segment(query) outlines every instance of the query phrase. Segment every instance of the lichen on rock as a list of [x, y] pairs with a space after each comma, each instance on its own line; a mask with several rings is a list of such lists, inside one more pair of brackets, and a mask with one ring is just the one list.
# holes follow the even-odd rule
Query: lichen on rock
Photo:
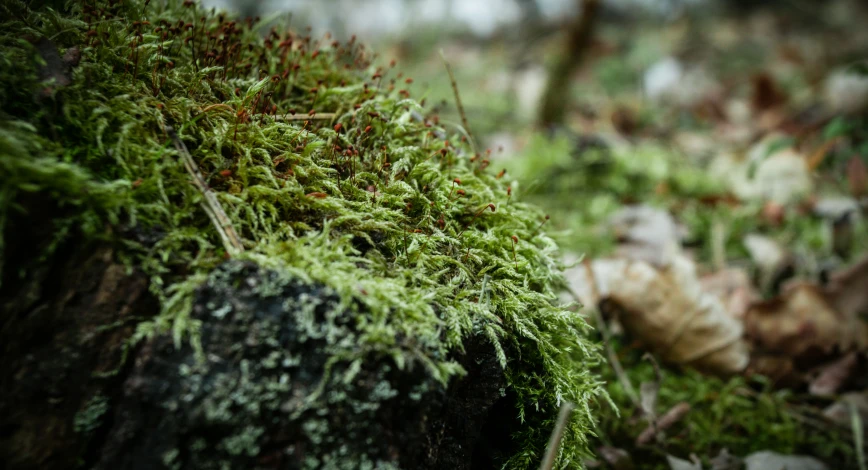
[[[373, 54], [353, 39], [343, 43], [198, 8], [193, 2], [79, 2], [57, 11], [12, 1], [0, 6], [3, 64], [19, 64], [0, 73], [0, 167], [5, 175], [0, 197], [3, 260], [0, 298], [26, 317], [35, 308], [22, 296], [40, 268], [62, 277], [76, 266], [58, 262], [91, 242], [114, 246], [113, 257], [131, 273], [144, 277], [160, 311], [122, 321], [136, 330], [116, 352], [115, 381], [96, 384], [110, 407], [78, 440], [84, 465], [183, 468], [357, 468], [364, 463], [408, 468], [484, 468], [495, 464], [521, 468], [537, 465], [562, 400], [579, 404], [565, 435], [560, 461], [566, 467], [581, 467], [596, 405], [606, 398], [591, 368], [599, 362], [596, 346], [586, 340], [587, 325], [581, 316], [557, 304], [555, 291], [561, 280], [556, 246], [543, 227], [544, 213], [519, 199], [458, 127], [445, 125], [414, 99], [396, 69], [373, 65]], [[232, 258], [201, 204], [203, 195], [192, 183], [170, 129], [174, 128], [240, 238], [244, 250]], [[62, 57], [75, 47], [81, 60], [56, 73], [43, 70], [48, 40]], [[81, 396], [70, 409], [87, 410], [93, 396]], [[2, 371], [3, 380], [16, 376], [14, 360]], [[14, 442], [20, 422], [4, 423]], [[50, 343], [28, 346], [49, 355]], [[15, 460], [37, 466], [25, 454]]]

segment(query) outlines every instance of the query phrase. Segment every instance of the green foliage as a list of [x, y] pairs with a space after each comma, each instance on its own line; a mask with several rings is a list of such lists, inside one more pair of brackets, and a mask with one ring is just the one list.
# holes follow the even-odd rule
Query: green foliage
[[[0, 63], [5, 64], [0, 75], [0, 168], [5, 176], [0, 195], [0, 225], [4, 236], [17, 229], [9, 221], [50, 220], [54, 228], [50, 243], [28, 246], [36, 263], [71, 236], [104, 237], [122, 246], [121, 257], [150, 276], [150, 289], [163, 306], [157, 318], [139, 325], [134, 340], [171, 332], [177, 342], [197, 339], [198, 324], [190, 319], [193, 291], [227, 255], [200, 204], [202, 196], [192, 184], [165, 129], [175, 127], [242, 238], [246, 251], [240, 258], [331, 287], [357, 316], [357, 356], [391, 355], [399, 367], [410, 356], [423, 360], [432, 376], [444, 384], [463, 372], [453, 358], [469, 335], [485, 335], [497, 349], [527, 428], [510, 466], [521, 467], [537, 462], [562, 400], [578, 403], [561, 456], [562, 467], [581, 468], [593, 422], [591, 408], [603, 395], [600, 381], [588, 371], [600, 361], [595, 347], [586, 338], [588, 327], [583, 318], [556, 304], [555, 287], [560, 281], [556, 244], [540, 227], [542, 212], [507, 192], [507, 185], [485, 168], [488, 162], [474, 155], [454, 126], [441, 126], [403, 90], [396, 89], [393, 71], [371, 65], [372, 54], [354, 41], [344, 44], [311, 38], [275, 25], [269, 32], [260, 23], [237, 21], [181, 2], [71, 2], [69, 12], [32, 11], [22, 2], [7, 2], [2, 8]], [[78, 47], [82, 56], [65, 86], [53, 79], [38, 81], [49, 61], [26, 38], [49, 38], [62, 55]], [[295, 112], [335, 113], [334, 119], [280, 119]], [[248, 452], [255, 433], [241, 431], [232, 449]], [[37, 213], [29, 201], [35, 197], [51, 200], [50, 211]], [[421, 348], [414, 350], [402, 338], [412, 338]], [[34, 266], [6, 266], [7, 270], [26, 270]]]
[[514, 183], [515, 193], [532, 201], [543, 203], [551, 212], [552, 223], [556, 230], [553, 235], [560, 245], [588, 255], [604, 254], [612, 247], [613, 239], [589, 228], [598, 225], [625, 203], [648, 203], [656, 205], [666, 205], [674, 202], [673, 195], [696, 200], [722, 192], [721, 183], [698, 168], [683, 164], [681, 156], [665, 148], [652, 145], [641, 146], [629, 151], [609, 147], [601, 142], [586, 143], [562, 136], [551, 139], [536, 134], [527, 146], [522, 157], [515, 160], [509, 173], [521, 175], [525, 185], [520, 188]]
[[[809, 454], [828, 461], [854, 463], [854, 451], [850, 443], [833, 432], [821, 433], [794, 418], [795, 398], [789, 390], [774, 390], [764, 377], [722, 379], [703, 375], [692, 370], [666, 372], [658, 396], [658, 415], [683, 401], [691, 405], [690, 412], [680, 421], [667, 431], [664, 445], [637, 449], [633, 457], [649, 463], [648, 468], [667, 469], [663, 452], [678, 456], [685, 456], [693, 453], [707, 460], [726, 448], [731, 455], [743, 456], [762, 450], [771, 450], [786, 454]], [[611, 445], [633, 447], [633, 439], [649, 424], [645, 419], [632, 420], [616, 416], [607, 410], [602, 410], [600, 435], [603, 441]], [[633, 384], [655, 380], [655, 373], [651, 364], [638, 358], [638, 354], [631, 354], [625, 366]], [[622, 411], [633, 408], [630, 400], [613, 374], [609, 373], [609, 394]]]
[[102, 418], [109, 409], [109, 402], [107, 398], [101, 395], [97, 395], [88, 401], [84, 408], [77, 413], [74, 418], [74, 430], [78, 433], [91, 433], [100, 426]]

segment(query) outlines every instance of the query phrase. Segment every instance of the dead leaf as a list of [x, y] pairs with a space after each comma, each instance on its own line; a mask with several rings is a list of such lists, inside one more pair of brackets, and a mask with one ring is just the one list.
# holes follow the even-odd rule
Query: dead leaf
[[810, 394], [822, 396], [831, 395], [836, 393], [852, 375], [858, 366], [858, 356], [855, 352], [851, 352], [843, 357], [826, 365], [822, 366], [819, 375], [810, 383], [809, 390]]
[[[849, 327], [862, 331], [862, 337], [868, 336], [865, 330], [868, 317], [868, 278], [868, 255], [851, 266], [830, 275], [830, 279], [825, 289], [826, 296], [839, 313], [843, 315]], [[864, 349], [865, 341], [860, 342]]]
[[616, 107], [613, 111], [610, 117], [611, 122], [616, 131], [625, 136], [631, 136], [635, 134], [639, 126], [639, 123], [635, 112], [626, 106], [621, 105]]
[[727, 312], [734, 318], [742, 319], [752, 303], [760, 299], [752, 284], [750, 277], [745, 270], [737, 268], [726, 268], [704, 276], [699, 280], [703, 291], [716, 297], [722, 302]]
[[743, 200], [773, 201], [785, 206], [798, 201], [812, 193], [814, 184], [808, 167], [806, 158], [790, 146], [781, 148], [780, 146], [787, 143], [786, 136], [778, 133], [770, 133], [758, 143], [752, 146], [746, 155], [729, 152], [722, 152], [712, 161], [709, 170], [712, 174], [718, 174], [726, 181], [734, 194]]
[[804, 384], [804, 380], [803, 375], [796, 371], [792, 359], [785, 356], [774, 356], [770, 355], [754, 354], [750, 360], [750, 364], [745, 372], [745, 376], [760, 375], [767, 377], [774, 383], [779, 386], [800, 386]]
[[828, 467], [822, 462], [812, 457], [793, 455], [785, 455], [770, 451], [760, 451], [748, 455], [744, 460], [746, 470], [778, 470], [782, 469], [789, 470], [828, 470]]
[[693, 461], [693, 462], [677, 458], [668, 454], [666, 457], [671, 470], [702, 470], [702, 465], [695, 456], [691, 456]]
[[748, 234], [743, 238], [743, 243], [758, 270], [759, 278], [759, 287], [762, 292], [769, 292], [776, 291], [783, 281], [795, 272], [795, 261], [791, 253], [776, 241], [768, 237], [756, 234]]
[[755, 348], [765, 353], [781, 355], [797, 360], [819, 353], [823, 355], [851, 351], [865, 351], [868, 347], [868, 324], [863, 316], [868, 309], [868, 256], [854, 266], [838, 273], [833, 274], [828, 285], [823, 287], [811, 283], [801, 282], [788, 286], [784, 293], [774, 299], [754, 304], [745, 315], [745, 327], [747, 336]]
[[779, 88], [770, 74], [766, 72], [762, 72], [753, 76], [751, 81], [752, 85], [751, 105], [755, 112], [759, 112], [778, 107], [786, 103], [787, 97], [783, 91]]
[[868, 169], [866, 169], [866, 165], [858, 155], [853, 155], [847, 163], [847, 169], [846, 169], [849, 187], [851, 194], [855, 197], [859, 197], [865, 195], [868, 190]]
[[635, 468], [635, 466], [628, 452], [619, 448], [608, 446], [603, 446], [597, 449], [598, 455], [605, 461], [608, 466], [614, 470], [631, 470]]
[[855, 408], [860, 415], [863, 422], [868, 422], [868, 391], [843, 394], [838, 401], [828, 407], [823, 411], [823, 415], [838, 425], [849, 428], [851, 425], [851, 409]]
[[716, 296], [703, 291], [695, 270], [694, 263], [683, 255], [676, 255], [667, 267], [658, 268], [644, 261], [609, 260], [595, 260], [590, 263], [589, 274], [582, 275], [570, 274], [570, 285], [585, 301], [597, 305], [604, 302], [615, 307], [624, 330], [644, 343], [654, 355], [667, 362], [687, 365], [710, 372], [723, 375], [736, 373], [744, 369], [748, 362], [748, 348], [742, 337], [742, 323], [731, 315]]
[[743, 466], [742, 460], [736, 456], [731, 455], [728, 450], [728, 449], [723, 448], [717, 456], [711, 459], [711, 470], [741, 470]]
[[659, 387], [659, 383], [655, 381], [653, 382], [642, 382], [640, 385], [640, 402], [642, 411], [648, 419], [652, 421], [656, 419], [656, 410]]
[[668, 212], [646, 205], [637, 205], [623, 208], [610, 217], [607, 224], [619, 242], [617, 253], [621, 257], [633, 260], [643, 260], [657, 266], [667, 266], [672, 258], [680, 251], [681, 230], [673, 218]]

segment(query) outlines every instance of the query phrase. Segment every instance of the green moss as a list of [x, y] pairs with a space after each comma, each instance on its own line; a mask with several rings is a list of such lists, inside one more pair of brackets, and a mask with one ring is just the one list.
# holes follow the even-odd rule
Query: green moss
[[[721, 379], [705, 376], [692, 370], [666, 372], [659, 392], [657, 412], [661, 414], [680, 402], [688, 402], [691, 406], [690, 413], [666, 432], [665, 445], [636, 448], [633, 454], [635, 460], [647, 463], [649, 468], [669, 469], [664, 453], [680, 456], [696, 454], [707, 461], [726, 448], [731, 455], [744, 456], [757, 451], [770, 450], [786, 454], [806, 454], [820, 458], [838, 468], [849, 468], [855, 464], [855, 453], [851, 443], [841, 432], [830, 428], [822, 432], [795, 418], [800, 415], [799, 401], [803, 398], [788, 390], [777, 390], [763, 377]], [[600, 439], [610, 445], [633, 449], [635, 437], [649, 424], [644, 420], [629, 420], [603, 409], [601, 416]], [[628, 375], [634, 384], [656, 380], [652, 364], [640, 360], [637, 354], [625, 352]], [[607, 373], [611, 381], [608, 389], [613, 399], [623, 411], [632, 408], [629, 398], [613, 374]]]
[[[592, 407], [604, 396], [600, 382], [589, 370], [600, 361], [584, 319], [556, 304], [555, 287], [560, 279], [556, 244], [539, 226], [544, 214], [515, 196], [508, 202], [507, 188], [453, 126], [440, 126], [393, 80], [397, 72], [372, 65], [372, 54], [356, 42], [341, 44], [251, 22], [238, 21], [179, 2], [70, 2], [67, 12], [32, 11], [22, 2], [3, 3], [0, 63], [16, 65], [0, 72], [0, 168], [5, 176], [0, 195], [0, 227], [7, 241], [16, 224], [34, 220], [49, 221], [53, 228], [45, 243], [15, 246], [22, 263], [3, 267], [6, 282], [46, 259], [71, 236], [102, 237], [123, 247], [121, 257], [150, 276], [150, 289], [163, 306], [157, 318], [139, 325], [133, 341], [171, 332], [177, 342], [197, 341], [198, 323], [190, 318], [193, 292], [227, 254], [167, 133], [167, 126], [175, 127], [244, 242], [242, 258], [279, 272], [330, 287], [356, 316], [358, 358], [373, 354], [391, 356], [398, 368], [411, 357], [424, 363], [429, 375], [444, 385], [463, 372], [453, 357], [468, 336], [483, 335], [496, 346], [517, 401], [517, 415], [527, 418], [511, 467], [538, 463], [561, 400], [578, 403], [560, 459], [564, 466], [580, 468], [593, 424]], [[79, 47], [82, 62], [71, 70], [69, 85], [38, 81], [45, 53], [23, 38], [49, 38], [62, 54]], [[335, 113], [334, 119], [286, 120], [275, 118], [293, 112]], [[256, 439], [243, 431], [227, 448], [248, 452]], [[36, 212], [33, 198], [49, 200], [48, 211]]]
[[109, 403], [108, 398], [100, 395], [96, 395], [88, 401], [86, 405], [74, 416], [74, 428], [75, 432], [88, 434], [100, 427], [103, 417], [109, 409]]

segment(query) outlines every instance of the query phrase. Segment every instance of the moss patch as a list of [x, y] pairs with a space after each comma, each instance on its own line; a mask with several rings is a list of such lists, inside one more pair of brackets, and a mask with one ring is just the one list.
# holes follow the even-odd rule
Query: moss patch
[[[166, 131], [175, 128], [243, 240], [245, 252], [237, 257], [302, 282], [320, 284], [332, 290], [355, 331], [354, 344], [329, 351], [329, 361], [381, 361], [387, 357], [398, 370], [416, 362], [442, 388], [465, 372], [455, 357], [468, 338], [485, 337], [494, 347], [515, 399], [515, 413], [523, 423], [507, 463], [518, 468], [537, 464], [562, 399], [579, 404], [567, 432], [560, 461], [565, 466], [580, 467], [593, 424], [591, 407], [604, 396], [599, 380], [589, 371], [599, 360], [595, 346], [586, 339], [586, 321], [556, 304], [554, 288], [560, 279], [555, 244], [540, 227], [544, 213], [514, 196], [457, 128], [441, 125], [411, 98], [410, 86], [392, 68], [372, 66], [374, 55], [357, 42], [339, 43], [294, 32], [279, 22], [273, 25], [202, 10], [191, 2], [83, 2], [69, 5], [67, 11], [31, 10], [25, 2], [4, 2], [0, 60], [0, 168], [5, 176], [0, 196], [0, 221], [4, 243], [3, 288], [12, 288], [35, 266], [46, 262], [71, 234], [103, 238], [123, 247], [119, 255], [150, 277], [150, 292], [160, 300], [162, 312], [155, 320], [140, 323], [130, 344], [171, 332], [176, 346], [202, 344], [200, 321], [192, 313], [195, 291], [228, 256]], [[254, 431], [234, 430], [242, 434], [221, 448], [227, 453], [248, 454], [262, 438]], [[19, 229], [37, 220], [50, 227], [37, 237]], [[74, 66], [52, 57], [52, 46], [57, 57], [81, 56]], [[171, 452], [163, 456], [169, 464], [178, 458]]]

